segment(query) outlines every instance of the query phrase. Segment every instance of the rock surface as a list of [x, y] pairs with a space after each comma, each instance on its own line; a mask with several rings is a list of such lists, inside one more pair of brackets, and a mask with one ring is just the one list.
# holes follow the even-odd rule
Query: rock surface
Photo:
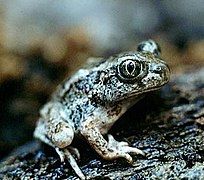
[[[126, 140], [133, 146], [142, 150], [146, 153], [146, 157], [138, 156], [134, 156], [134, 162], [131, 166], [123, 160], [106, 161], [102, 159], [82, 140], [77, 140], [73, 143], [81, 151], [81, 159], [79, 162], [80, 167], [88, 179], [204, 179], [204, 80], [204, 68], [173, 77], [170, 83], [159, 91], [148, 95], [133, 107], [115, 124], [110, 133], [118, 140]], [[57, 155], [53, 149], [36, 141], [33, 141], [17, 149], [5, 159], [0, 165], [0, 178], [5, 179], [31, 179], [78, 179], [68, 163], [61, 164]]]

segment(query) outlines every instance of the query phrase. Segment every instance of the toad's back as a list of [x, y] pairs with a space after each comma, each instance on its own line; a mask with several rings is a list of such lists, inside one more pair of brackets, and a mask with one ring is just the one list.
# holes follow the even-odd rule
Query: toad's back
[[125, 158], [128, 162], [132, 162], [132, 158], [128, 153], [144, 154], [141, 150], [131, 147], [130, 148], [126, 142], [118, 142], [110, 135], [107, 137], [109, 138], [108, 142], [101, 136], [107, 132], [115, 122], [129, 107], [135, 103], [148, 92], [158, 89], [163, 85], [167, 83], [169, 79], [170, 73], [168, 66], [160, 57], [160, 49], [154, 41], [150, 40], [141, 43], [138, 47], [138, 51], [121, 53], [112, 57], [95, 62], [93, 57], [91, 63], [89, 62], [86, 68], [82, 68], [75, 73], [70, 79], [67, 79], [59, 86], [49, 102], [41, 109], [39, 119], [34, 134], [35, 137], [55, 148], [62, 162], [66, 157], [72, 167], [81, 179], [85, 179], [84, 176], [70, 152], [75, 152], [76, 155], [80, 155], [77, 150], [70, 147], [75, 134], [80, 133], [96, 151], [100, 155], [105, 159], [114, 159], [120, 157]]

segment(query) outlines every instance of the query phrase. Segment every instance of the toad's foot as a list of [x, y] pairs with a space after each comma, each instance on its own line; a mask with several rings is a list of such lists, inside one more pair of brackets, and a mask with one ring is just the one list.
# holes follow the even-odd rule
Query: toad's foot
[[70, 149], [70, 151], [72, 151], [77, 157], [78, 159], [80, 156], [80, 155], [77, 149], [72, 147], [68, 147], [66, 150], [66, 148], [62, 149], [56, 148], [55, 149], [60, 158], [61, 162], [65, 162], [64, 161], [66, 158], [69, 162], [71, 166], [74, 170], [76, 174], [81, 178], [79, 179], [85, 180], [85, 176], [84, 175], [80, 169], [77, 163], [72, 155], [69, 151], [68, 149]]
[[118, 152], [118, 155], [123, 155], [120, 157], [124, 157], [129, 163], [132, 163], [132, 158], [129, 154], [129, 153], [136, 154], [140, 154], [144, 156], [145, 156], [145, 153], [139, 149], [133, 147], [129, 147], [128, 143], [126, 142], [119, 142], [114, 139], [112, 135], [109, 134], [108, 137], [108, 148], [114, 150], [112, 151]]

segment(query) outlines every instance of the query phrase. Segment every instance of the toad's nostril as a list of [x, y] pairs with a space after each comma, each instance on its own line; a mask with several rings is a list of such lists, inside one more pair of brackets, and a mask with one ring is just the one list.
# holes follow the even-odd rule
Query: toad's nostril
[[158, 72], [162, 71], [162, 67], [160, 66], [159, 65], [156, 69], [157, 73]]
[[155, 73], [159, 74], [164, 71], [165, 67], [161, 66], [155, 66], [152, 71]]

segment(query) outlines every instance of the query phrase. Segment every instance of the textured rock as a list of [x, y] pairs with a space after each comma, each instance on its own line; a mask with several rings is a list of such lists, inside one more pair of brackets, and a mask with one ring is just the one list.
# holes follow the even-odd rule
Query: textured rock
[[[134, 156], [134, 162], [131, 166], [123, 160], [106, 161], [102, 159], [83, 141], [75, 140], [74, 145], [79, 148], [81, 155], [80, 166], [87, 179], [100, 179], [104, 176], [104, 179], [192, 179], [204, 179], [204, 80], [204, 69], [180, 75], [173, 77], [170, 83], [164, 87], [161, 91], [149, 94], [142, 100], [128, 111], [114, 126], [111, 130], [111, 132], [117, 140], [126, 140], [133, 146], [138, 147], [146, 153], [146, 157], [138, 156]], [[49, 179], [66, 179], [64, 178], [74, 179], [78, 178], [70, 167], [68, 163], [61, 164], [57, 155], [53, 149], [36, 141], [33, 141], [17, 149], [0, 164], [0, 177], [5, 179], [22, 177], [20, 178]]]

